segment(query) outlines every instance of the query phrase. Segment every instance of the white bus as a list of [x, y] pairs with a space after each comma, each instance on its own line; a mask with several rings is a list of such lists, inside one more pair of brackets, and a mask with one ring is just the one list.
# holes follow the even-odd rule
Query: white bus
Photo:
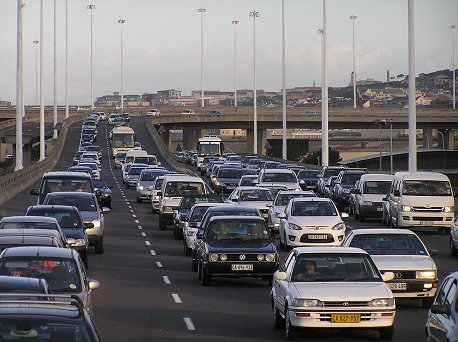
[[111, 135], [110, 144], [112, 157], [116, 157], [118, 152], [126, 152], [135, 149], [134, 142], [135, 144], [134, 131], [132, 128], [123, 126], [113, 128]]
[[205, 156], [214, 156], [221, 157], [223, 152], [224, 148], [221, 138], [211, 135], [205, 135], [203, 138], [199, 138], [197, 146], [198, 155], [197, 166], [198, 170], [200, 170], [200, 166]]

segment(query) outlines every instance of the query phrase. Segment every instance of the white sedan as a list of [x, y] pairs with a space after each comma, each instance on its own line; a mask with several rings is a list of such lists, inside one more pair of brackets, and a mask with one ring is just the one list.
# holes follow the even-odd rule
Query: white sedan
[[354, 229], [348, 235], [342, 244], [345, 247], [354, 247], [361, 248], [370, 254], [376, 265], [381, 272], [385, 272], [390, 271], [394, 273], [395, 279], [387, 283], [396, 298], [402, 298], [421, 299], [424, 308], [428, 308], [432, 305], [439, 282], [437, 276], [437, 267], [426, 248], [418, 236], [412, 231], [405, 229]]
[[233, 191], [226, 201], [226, 202], [231, 203], [237, 203], [246, 206], [259, 209], [263, 217], [267, 220], [268, 216], [268, 208], [272, 205], [273, 197], [269, 189], [253, 186], [239, 186]]
[[388, 272], [381, 275], [371, 258], [366, 252], [358, 248], [338, 247], [308, 247], [304, 248], [295, 248], [287, 257], [284, 263], [274, 275], [271, 293], [271, 301], [275, 329], [285, 327], [285, 334], [287, 339], [295, 339], [301, 328], [352, 329], [371, 329], [378, 330], [382, 339], [390, 341], [393, 337], [393, 330], [396, 311], [395, 302], [392, 292], [384, 282], [394, 278], [393, 272]]
[[284, 247], [288, 252], [292, 247], [305, 246], [340, 246], [345, 236], [346, 227], [341, 218], [348, 218], [348, 214], [344, 213], [340, 215], [335, 205], [330, 199], [308, 197], [310, 198], [295, 198], [289, 201], [284, 213], [279, 214], [280, 222], [279, 231], [280, 243], [280, 247]]

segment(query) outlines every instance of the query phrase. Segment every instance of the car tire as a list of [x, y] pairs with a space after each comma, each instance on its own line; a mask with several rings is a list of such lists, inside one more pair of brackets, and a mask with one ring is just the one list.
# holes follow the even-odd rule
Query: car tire
[[284, 248], [286, 252], [287, 252], [291, 251], [292, 247], [288, 245], [287, 239], [286, 236], [286, 232], [284, 235]]
[[451, 229], [451, 227], [446, 227], [445, 229], [444, 227], [444, 232], [446, 235], [450, 235]]
[[379, 329], [380, 337], [383, 340], [391, 340], [393, 339], [394, 331], [394, 326], [392, 325], [393, 326], [385, 327]]
[[167, 226], [166, 222], [163, 221], [161, 215], [159, 215], [159, 229], [163, 231], [165, 231], [167, 227]]
[[200, 277], [200, 281], [201, 285], [206, 286], [212, 285], [211, 284], [211, 276], [202, 265], [202, 263], [199, 263]]
[[86, 268], [87, 270], [88, 268], [88, 259], [87, 250], [83, 252], [80, 255], [84, 265]]
[[282, 249], [286, 246], [285, 245], [281, 238], [281, 236], [279, 233], [279, 248], [283, 248]]
[[[272, 303], [273, 317], [273, 324], [275, 329], [282, 329], [284, 326], [283, 318], [281, 316], [273, 303]], [[273, 302], [273, 298], [272, 301]]]
[[355, 220], [358, 220], [359, 216], [357, 211], [356, 208], [356, 206], [354, 210], [354, 215], [353, 215]]
[[186, 243], [184, 243], [184, 247], [183, 248], [185, 256], [189, 256], [191, 255], [191, 251], [192, 251], [190, 247], [189, 249], [186, 245]]
[[422, 307], [425, 308], [429, 308], [433, 305], [434, 301], [434, 296], [430, 297], [426, 297], [422, 298]]
[[365, 217], [361, 214], [361, 209], [359, 209], [358, 221], [360, 222], [364, 222], [365, 221]]
[[136, 199], [137, 204], [138, 203], [142, 203], [142, 201], [138, 196]]
[[291, 325], [291, 324], [288, 307], [286, 305], [285, 310], [285, 336], [287, 340], [296, 340], [298, 336], [297, 330], [298, 329]]
[[196, 262], [193, 258], [192, 261], [192, 272], [198, 272], [198, 265], [197, 260]]
[[174, 225], [173, 234], [175, 240], [177, 240], [181, 239], [181, 236], [179, 228], [176, 227], [176, 225]]
[[452, 256], [456, 257], [458, 254], [458, 250], [454, 245], [452, 238], [450, 238], [450, 252], [451, 256]]
[[104, 252], [104, 243], [103, 236], [96, 240], [95, 245], [95, 254], [103, 254]]

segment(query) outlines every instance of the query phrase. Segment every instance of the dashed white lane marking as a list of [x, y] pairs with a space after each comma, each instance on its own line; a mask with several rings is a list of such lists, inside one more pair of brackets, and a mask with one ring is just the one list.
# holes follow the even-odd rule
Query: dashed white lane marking
[[138, 217], [134, 214], [132, 214], [132, 217], [134, 218]]
[[156, 262], [157, 267], [159, 268], [163, 268], [163, 266], [161, 262]]
[[142, 230], [142, 226], [138, 226], [138, 229], [141, 230]]
[[163, 276], [164, 283], [167, 284], [171, 284], [171, 282], [168, 276]]
[[121, 196], [124, 198], [126, 198], [126, 196], [124, 195]]
[[130, 202], [128, 201], [125, 203], [128, 205], [130, 205]]
[[187, 317], [184, 317], [183, 319], [186, 325], [188, 330], [193, 331], [197, 330], [196, 329], [193, 323], [191, 318]]
[[143, 232], [141, 232], [141, 235], [144, 237], [146, 237], [146, 234]]
[[136, 221], [134, 222], [138, 224], [140, 222], [138, 220], [134, 220]]
[[173, 300], [174, 298], [175, 303], [180, 304], [182, 303], [182, 301], [178, 294], [172, 294]]
[[151, 255], [155, 256], [156, 254], [155, 250], [150, 250]]
[[[132, 208], [129, 204], [128, 207], [129, 209], [133, 209]], [[133, 212], [132, 210], [131, 212]]]
[[152, 244], [150, 242], [146, 240], [145, 243], [148, 247], [149, 246]]
[[133, 213], [134, 212], [131, 208], [130, 212]]

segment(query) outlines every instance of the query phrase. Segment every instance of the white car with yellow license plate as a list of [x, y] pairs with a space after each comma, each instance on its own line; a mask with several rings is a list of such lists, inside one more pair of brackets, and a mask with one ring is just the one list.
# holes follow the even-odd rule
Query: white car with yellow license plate
[[370, 254], [381, 273], [389, 271], [394, 273], [395, 277], [393, 280], [387, 283], [396, 298], [402, 298], [421, 299], [424, 307], [430, 307], [433, 303], [435, 294], [439, 283], [437, 276], [437, 267], [426, 248], [418, 236], [410, 230], [386, 229], [354, 229], [348, 235], [341, 246], [362, 248]]
[[285, 334], [287, 339], [295, 339], [301, 328], [340, 329], [371, 329], [378, 330], [382, 339], [390, 341], [393, 337], [393, 330], [396, 311], [395, 302], [392, 292], [385, 282], [393, 279], [394, 275], [391, 271], [381, 275], [371, 258], [366, 252], [358, 248], [330, 247], [300, 247], [294, 249], [275, 273], [271, 293], [271, 303], [273, 311], [274, 326], [279, 329], [285, 326]]

